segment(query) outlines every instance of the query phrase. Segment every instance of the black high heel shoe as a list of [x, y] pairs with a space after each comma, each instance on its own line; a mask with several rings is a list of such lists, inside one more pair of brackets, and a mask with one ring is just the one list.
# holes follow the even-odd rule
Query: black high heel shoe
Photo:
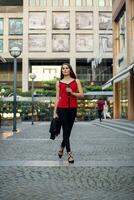
[[59, 158], [62, 158], [64, 152], [64, 148], [61, 147], [61, 148], [58, 153]]
[[74, 163], [74, 159], [72, 153], [70, 152], [68, 152], [68, 162], [70, 163]]

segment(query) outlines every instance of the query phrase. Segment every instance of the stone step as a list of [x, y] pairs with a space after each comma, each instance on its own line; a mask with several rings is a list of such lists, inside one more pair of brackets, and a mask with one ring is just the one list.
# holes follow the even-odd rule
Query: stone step
[[50, 161], [46, 160], [13, 160], [0, 160], [0, 167], [8, 167], [6, 166], [14, 167], [12, 166], [17, 167], [21, 166], [26, 167], [30, 166], [33, 167], [56, 167], [60, 166], [64, 167], [68, 166], [75, 167], [134, 167], [134, 161], [132, 160], [124, 161], [126, 160], [119, 160], [121, 161], [116, 160], [112, 161], [102, 160], [97, 161], [93, 160], [88, 161], [82, 160], [76, 161], [72, 164], [68, 163], [68, 161], [65, 161], [61, 159], [62, 160], [57, 161], [53, 160]]
[[117, 125], [117, 122], [113, 122], [111, 119], [109, 122], [104, 121], [100, 122], [95, 121], [93, 124], [99, 126], [106, 128], [112, 129], [118, 131], [119, 131], [125, 134], [132, 136], [134, 136], [134, 128], [131, 123], [130, 125], [124, 123], [124, 125], [121, 124], [123, 123], [118, 123]]
[[102, 122], [109, 124], [116, 124], [124, 127], [133, 128], [134, 130], [134, 122], [132, 122], [125, 120], [105, 120]]

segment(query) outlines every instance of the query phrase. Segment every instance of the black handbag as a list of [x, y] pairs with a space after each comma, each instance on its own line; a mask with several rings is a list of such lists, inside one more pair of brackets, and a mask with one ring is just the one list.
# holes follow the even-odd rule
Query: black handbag
[[61, 126], [61, 122], [59, 118], [53, 118], [51, 122], [49, 131], [50, 133], [50, 139], [54, 140], [56, 136], [58, 136], [60, 134]]

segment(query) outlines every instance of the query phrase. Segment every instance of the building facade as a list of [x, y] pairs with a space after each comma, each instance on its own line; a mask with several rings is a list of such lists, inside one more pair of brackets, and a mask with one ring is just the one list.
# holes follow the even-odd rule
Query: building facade
[[106, 85], [108, 85], [113, 84], [114, 90], [114, 118], [125, 118], [130, 120], [134, 120], [134, 0], [120, 0], [118, 1], [113, 1], [113, 70], [114, 74], [113, 78], [106, 83]]
[[[56, 70], [63, 62], [69, 62], [77, 74], [78, 78], [92, 82], [96, 82], [99, 84], [106, 82], [112, 75], [112, 19], [112, 0], [24, 0], [14, 5], [8, 5], [8, 1], [6, 1], [6, 5], [0, 4], [0, 57], [6, 59], [6, 63], [0, 63], [0, 82], [3, 83], [3, 82], [11, 84], [13, 77], [13, 59], [10, 55], [9, 51], [13, 46], [17, 46], [22, 49], [22, 53], [18, 59], [17, 80], [19, 87], [22, 87], [23, 91], [27, 91], [29, 88], [29, 73], [36, 72], [39, 76], [37, 80], [39, 79], [43, 82], [45, 76], [47, 78], [49, 74], [54, 74], [57, 79]], [[42, 78], [39, 77], [43, 74]]]

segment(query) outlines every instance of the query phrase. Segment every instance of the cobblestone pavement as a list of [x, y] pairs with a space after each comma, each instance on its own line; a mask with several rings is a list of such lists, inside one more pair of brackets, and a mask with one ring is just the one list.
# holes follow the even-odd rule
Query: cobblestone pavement
[[93, 125], [91, 122], [76, 122], [73, 129], [71, 137], [71, 145], [75, 160], [75, 164], [68, 164], [66, 152], [62, 160], [58, 160], [57, 153], [61, 140], [61, 135], [54, 141], [50, 140], [48, 131], [50, 123], [46, 122], [36, 123], [33, 126], [28, 122], [17, 124], [19, 130], [17, 134], [12, 134], [11, 129], [1, 130], [0, 137], [0, 200], [61, 200], [59, 199], [68, 200], [134, 200], [134, 137]]

